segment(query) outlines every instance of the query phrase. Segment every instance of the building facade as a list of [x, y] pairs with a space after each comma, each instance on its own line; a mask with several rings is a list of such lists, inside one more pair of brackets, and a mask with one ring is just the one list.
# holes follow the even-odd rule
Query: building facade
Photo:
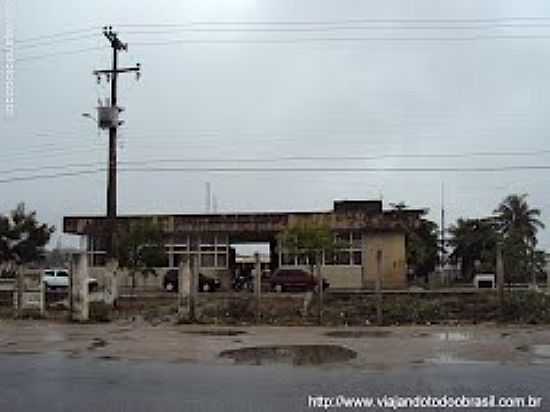
[[[231, 245], [250, 243], [269, 243], [269, 265], [272, 272], [278, 268], [301, 267], [309, 269], [307, 256], [297, 253], [289, 253], [281, 243], [279, 235], [288, 227], [294, 224], [308, 222], [321, 223], [329, 227], [341, 247], [332, 254], [323, 253], [321, 272], [334, 288], [373, 288], [378, 272], [377, 253], [381, 256], [382, 283], [384, 288], [403, 288], [407, 286], [407, 277], [405, 236], [407, 229], [415, 226], [425, 210], [383, 210], [381, 201], [335, 201], [333, 210], [322, 212], [256, 213], [222, 214], [195, 214], [128, 216], [117, 217], [117, 225], [122, 226], [145, 220], [152, 221], [162, 229], [165, 238], [166, 258], [164, 269], [177, 268], [181, 262], [187, 261], [192, 254], [199, 263], [200, 272], [206, 275], [220, 278], [225, 286], [229, 287], [236, 263], [235, 249]], [[107, 217], [71, 216], [64, 218], [64, 233], [86, 236], [90, 265], [97, 268], [104, 265], [106, 259], [105, 234], [108, 227]]]

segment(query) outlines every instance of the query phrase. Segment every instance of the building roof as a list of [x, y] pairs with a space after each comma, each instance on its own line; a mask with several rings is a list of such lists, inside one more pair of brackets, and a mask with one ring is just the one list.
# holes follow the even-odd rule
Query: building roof
[[[162, 225], [167, 232], [277, 232], [282, 230], [290, 224], [304, 220], [327, 223], [332, 229], [380, 230], [389, 231], [403, 231], [405, 222], [415, 220], [426, 213], [426, 209], [382, 210], [382, 201], [335, 201], [333, 211], [291, 212], [228, 213], [206, 214], [171, 214], [131, 215], [117, 216], [117, 223], [122, 224], [142, 219], [151, 219]], [[109, 222], [107, 216], [66, 216], [64, 220], [64, 232], [76, 234], [89, 234], [104, 230]]]

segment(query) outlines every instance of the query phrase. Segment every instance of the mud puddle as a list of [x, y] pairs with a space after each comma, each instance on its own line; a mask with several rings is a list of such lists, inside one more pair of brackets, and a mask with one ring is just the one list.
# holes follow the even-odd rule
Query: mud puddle
[[438, 364], [470, 364], [477, 365], [490, 364], [494, 364], [497, 362], [491, 361], [484, 361], [467, 359], [461, 358], [453, 354], [447, 353], [439, 353], [436, 357], [425, 359], [425, 363]]
[[333, 345], [282, 345], [276, 346], [250, 347], [239, 349], [223, 351], [218, 355], [222, 358], [231, 359], [237, 364], [249, 364], [253, 365], [274, 364], [278, 363], [299, 366], [313, 366], [331, 363], [344, 362], [356, 358], [357, 354], [355, 351], [341, 346]]
[[341, 331], [331, 331], [326, 333], [325, 335], [330, 337], [343, 338], [383, 338], [387, 337], [391, 335], [391, 331], [376, 330], [372, 331], [360, 330], [343, 330]]
[[88, 350], [92, 351], [107, 346], [107, 341], [101, 338], [95, 338], [91, 341], [93, 342], [88, 346]]
[[456, 342], [460, 342], [469, 341], [473, 339], [472, 333], [468, 332], [461, 332], [453, 331], [451, 332], [443, 332], [435, 334], [436, 338], [439, 340], [443, 341]]
[[182, 331], [182, 333], [187, 334], [193, 335], [210, 336], [235, 336], [242, 335], [246, 334], [246, 332], [241, 330], [234, 330], [214, 329], [212, 330], [200, 330]]
[[532, 348], [532, 353], [537, 356], [545, 358], [550, 358], [550, 345], [534, 345]]

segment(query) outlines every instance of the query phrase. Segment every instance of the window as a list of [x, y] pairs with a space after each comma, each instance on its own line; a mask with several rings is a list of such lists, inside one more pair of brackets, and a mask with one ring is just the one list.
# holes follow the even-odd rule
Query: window
[[218, 252], [217, 257], [217, 262], [216, 266], [219, 267], [223, 267], [223, 268], [227, 267], [227, 255], [225, 254], [219, 254]]
[[361, 249], [362, 245], [362, 234], [359, 232], [353, 232], [352, 234], [352, 238], [351, 247], [354, 249]]
[[199, 250], [199, 242], [200, 244], [198, 237], [194, 236], [191, 236], [190, 239], [190, 250], [195, 251]]
[[93, 267], [98, 267], [105, 266], [107, 258], [106, 255], [106, 239], [99, 236], [88, 236], [88, 241], [87, 243], [89, 264]]
[[341, 250], [336, 253], [336, 264], [339, 265], [350, 265], [350, 252], [347, 250]]
[[360, 251], [353, 251], [352, 254], [352, 264], [355, 265], [362, 265], [362, 252]]
[[90, 257], [91, 266], [94, 267], [102, 267], [106, 265], [107, 257], [105, 252], [93, 252], [95, 253], [91, 253], [89, 257]]
[[215, 254], [213, 253], [210, 253], [206, 254], [201, 254], [200, 257], [200, 266], [203, 267], [214, 267], [216, 266], [215, 261]]
[[336, 261], [334, 253], [330, 253], [326, 252], [325, 255], [324, 260], [324, 264], [327, 265], [334, 265]]
[[68, 275], [69, 277], [68, 272], [64, 271], [61, 271], [57, 272], [57, 277], [68, 277]]
[[308, 265], [308, 262], [309, 260], [306, 254], [301, 254], [297, 255], [297, 264], [300, 265]]
[[295, 265], [295, 255], [288, 253], [282, 253], [281, 257], [282, 263], [282, 265]]
[[340, 248], [333, 253], [325, 253], [324, 260], [324, 265], [340, 265], [344, 266], [357, 265], [362, 265], [362, 234], [359, 232], [339, 232], [334, 235], [335, 241]]

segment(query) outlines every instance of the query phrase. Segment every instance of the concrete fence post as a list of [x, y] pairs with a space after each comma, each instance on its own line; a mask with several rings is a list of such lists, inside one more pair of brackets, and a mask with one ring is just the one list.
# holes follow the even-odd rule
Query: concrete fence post
[[322, 275], [321, 270], [321, 266], [319, 261], [318, 260], [316, 266], [315, 264], [316, 273], [318, 281], [319, 301], [319, 309], [318, 307], [319, 313], [318, 312], [319, 321], [319, 326], [322, 326], [324, 322], [323, 323], [324, 307], [324, 288]]
[[189, 259], [185, 262], [181, 261], [178, 267], [178, 310], [180, 318], [188, 318], [190, 311], [189, 299], [190, 295], [191, 271], [191, 263]]
[[76, 253], [72, 255], [71, 267], [70, 300], [72, 302], [71, 309], [71, 320], [81, 322], [85, 322], [89, 320], [89, 314], [88, 271], [88, 255], [85, 253]]
[[40, 303], [40, 315], [41, 317], [45, 317], [46, 313], [46, 288], [43, 279], [43, 273], [42, 271], [39, 275], [39, 279]]
[[118, 265], [118, 261], [115, 259], [110, 259], [107, 263], [104, 274], [104, 300], [106, 304], [112, 307], [116, 306], [119, 296], [118, 273], [119, 266]]
[[383, 323], [383, 313], [382, 306], [383, 302], [382, 289], [383, 263], [383, 251], [379, 249], [376, 254], [377, 268], [377, 274], [375, 286], [376, 292], [376, 309], [377, 323], [380, 327]]
[[255, 281], [254, 285], [255, 299], [256, 302], [255, 307], [255, 315], [256, 323], [259, 323], [261, 318], [261, 281], [262, 279], [260, 255], [257, 251], [254, 255], [255, 259]]
[[16, 266], [16, 303], [17, 317], [21, 317], [23, 313], [23, 305], [24, 301], [23, 298], [25, 288], [24, 275], [24, 268], [20, 266]]
[[497, 242], [496, 249], [496, 274], [497, 290], [500, 309], [501, 317], [503, 316], [504, 308], [504, 270], [503, 259], [502, 246], [501, 242]]
[[199, 267], [198, 256], [191, 254], [189, 256], [190, 275], [188, 304], [189, 318], [191, 322], [196, 322], [196, 312], [195, 308], [196, 304], [196, 299], [198, 287], [198, 275]]

